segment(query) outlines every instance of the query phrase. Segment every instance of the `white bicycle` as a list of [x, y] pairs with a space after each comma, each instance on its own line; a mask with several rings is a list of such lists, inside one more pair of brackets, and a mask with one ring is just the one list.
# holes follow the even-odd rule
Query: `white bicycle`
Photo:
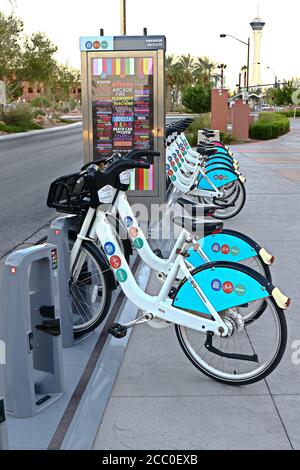
[[[280, 362], [286, 346], [286, 323], [283, 311], [289, 304], [289, 299], [257, 272], [238, 264], [219, 262], [207, 264], [191, 271], [187, 256], [188, 251], [194, 242], [194, 237], [186, 231], [181, 250], [176, 252], [174, 261], [168, 267], [166, 261], [164, 283], [158, 296], [151, 296], [141, 290], [137, 284], [125, 258], [116, 234], [109, 220], [111, 208], [115, 203], [117, 191], [124, 191], [126, 184], [126, 171], [135, 168], [150, 168], [148, 163], [122, 159], [113, 163], [102, 172], [97, 165], [91, 165], [81, 177], [83, 187], [87, 187], [89, 195], [87, 202], [89, 207], [80, 231], [71, 251], [71, 267], [73, 282], [77, 281], [84, 270], [83, 281], [88, 279], [90, 294], [95, 304], [103, 301], [108, 309], [112, 287], [110, 275], [112, 270], [125, 295], [144, 313], [139, 319], [126, 325], [113, 325], [109, 332], [117, 337], [123, 337], [129, 328], [141, 323], [146, 323], [156, 328], [167, 327], [175, 323], [177, 336], [182, 348], [189, 359], [198, 369], [215, 380], [234, 385], [247, 384], [260, 380], [270, 373]], [[246, 323], [237, 308], [262, 300], [266, 301], [268, 307], [260, 318], [253, 322]], [[145, 239], [134, 216], [129, 219], [127, 214], [123, 221], [137, 251], [142, 250], [145, 245]], [[108, 194], [113, 198], [109, 209], [103, 210], [102, 204], [108, 202]], [[94, 244], [96, 238], [104, 249], [104, 255]], [[122, 219], [122, 207], [118, 207], [120, 215]]]

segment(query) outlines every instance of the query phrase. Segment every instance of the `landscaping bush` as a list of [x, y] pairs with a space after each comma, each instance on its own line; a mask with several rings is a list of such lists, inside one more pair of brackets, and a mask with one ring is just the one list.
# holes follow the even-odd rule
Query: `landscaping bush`
[[223, 144], [228, 145], [233, 144], [238, 142], [232, 135], [224, 133], [225, 132], [220, 132], [220, 139]]
[[195, 119], [193, 123], [189, 126], [185, 134], [191, 146], [193, 147], [197, 146], [198, 142], [198, 131], [204, 128], [209, 128], [210, 126], [210, 114], [203, 114]]
[[30, 106], [33, 108], [47, 108], [51, 106], [50, 102], [49, 101], [46, 97], [42, 96], [37, 96], [30, 101]]
[[183, 105], [194, 113], [205, 113], [210, 112], [211, 108], [211, 87], [201, 83], [194, 86], [187, 86], [183, 92], [182, 101]]
[[274, 139], [287, 133], [290, 131], [290, 124], [289, 119], [285, 116], [279, 113], [261, 113], [258, 119], [250, 128], [250, 138], [260, 140], [265, 140]]
[[21, 103], [23, 104], [18, 104], [15, 108], [11, 108], [3, 112], [1, 118], [4, 124], [0, 130], [4, 132], [11, 133], [25, 132], [31, 130], [35, 130], [42, 129], [42, 127], [33, 121], [34, 115], [29, 105]]
[[[289, 118], [294, 118], [295, 114], [294, 110], [291, 110], [287, 111], [281, 111], [277, 114], [279, 114], [283, 116], [285, 116]], [[297, 109], [296, 112], [296, 117], [300, 117], [300, 109]]]

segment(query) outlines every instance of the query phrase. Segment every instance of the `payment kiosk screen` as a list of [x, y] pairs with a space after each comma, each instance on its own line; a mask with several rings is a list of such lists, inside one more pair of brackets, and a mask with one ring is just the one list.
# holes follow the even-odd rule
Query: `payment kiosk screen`
[[[94, 160], [111, 156], [113, 152], [126, 153], [133, 149], [148, 149], [153, 150], [153, 125], [153, 58], [128, 57], [124, 58], [92, 58], [92, 85], [93, 115], [93, 156]], [[130, 190], [154, 190], [154, 165], [148, 170], [137, 170], [132, 173]]]

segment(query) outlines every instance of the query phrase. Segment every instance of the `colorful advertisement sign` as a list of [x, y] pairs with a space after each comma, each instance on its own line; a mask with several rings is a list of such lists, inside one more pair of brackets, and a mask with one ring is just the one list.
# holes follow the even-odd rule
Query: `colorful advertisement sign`
[[[153, 58], [127, 57], [129, 58], [92, 58], [92, 88], [93, 110], [93, 153], [94, 159], [107, 158], [114, 152], [126, 153], [133, 149], [153, 149], [154, 140], [153, 133]], [[153, 164], [149, 170], [137, 170], [131, 174], [130, 190], [154, 190], [154, 169]]]

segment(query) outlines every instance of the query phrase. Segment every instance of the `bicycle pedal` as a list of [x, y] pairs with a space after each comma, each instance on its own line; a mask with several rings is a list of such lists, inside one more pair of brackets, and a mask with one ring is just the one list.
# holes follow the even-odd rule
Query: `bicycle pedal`
[[108, 330], [109, 334], [118, 339], [120, 339], [124, 338], [127, 334], [127, 328], [124, 326], [120, 324], [114, 323]]

